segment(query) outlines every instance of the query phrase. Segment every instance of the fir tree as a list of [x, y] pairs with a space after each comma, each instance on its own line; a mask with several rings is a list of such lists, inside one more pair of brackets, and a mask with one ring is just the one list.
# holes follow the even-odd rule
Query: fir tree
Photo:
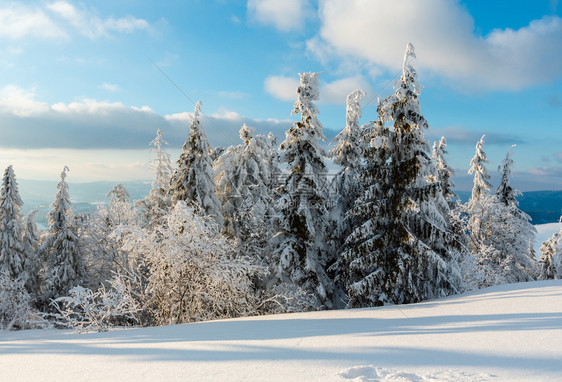
[[185, 201], [188, 205], [196, 204], [202, 208], [203, 212], [213, 217], [219, 225], [224, 225], [224, 220], [220, 210], [220, 203], [215, 194], [215, 185], [209, 144], [199, 120], [201, 104], [200, 101], [195, 105], [195, 110], [191, 118], [190, 129], [190, 134], [183, 146], [182, 151], [178, 160], [178, 168], [175, 170], [170, 182], [170, 187], [172, 202], [175, 203], [180, 200]]
[[483, 135], [478, 143], [477, 142], [475, 155], [470, 162], [471, 167], [468, 172], [468, 174], [474, 174], [474, 179], [471, 200], [475, 202], [481, 199], [491, 187], [491, 183], [489, 181], [491, 177], [488, 172], [485, 164], [489, 163], [487, 156], [483, 149], [485, 135]]
[[39, 210], [35, 209], [28, 213], [24, 220], [23, 248], [24, 260], [24, 272], [28, 277], [25, 285], [27, 290], [31, 296], [38, 296], [40, 289], [40, 282], [39, 275], [41, 267], [41, 261], [39, 257], [38, 250], [40, 239], [40, 233], [34, 219]]
[[281, 143], [282, 159], [288, 163], [289, 171], [284, 183], [279, 189], [280, 196], [278, 212], [276, 218], [277, 233], [275, 237], [275, 247], [273, 257], [277, 276], [284, 282], [290, 282], [310, 293], [314, 293], [322, 303], [331, 306], [330, 298], [333, 288], [332, 284], [325, 271], [328, 261], [324, 238], [327, 210], [326, 204], [325, 185], [327, 170], [324, 160], [325, 154], [318, 141], [325, 140], [321, 124], [317, 118], [318, 110], [313, 102], [319, 98], [318, 85], [318, 73], [301, 73], [300, 84], [297, 90], [297, 97], [292, 114], [301, 114], [301, 120], [295, 123], [286, 133], [286, 139]]
[[539, 279], [543, 280], [550, 279], [558, 279], [562, 278], [562, 228], [559, 232], [555, 232], [552, 237], [543, 242], [540, 248], [541, 255], [540, 260], [540, 272]]
[[361, 162], [363, 155], [363, 149], [361, 131], [359, 124], [359, 119], [361, 116], [361, 107], [359, 103], [360, 99], [365, 96], [365, 91], [358, 89], [348, 94], [347, 98], [346, 117], [346, 125], [336, 138], [337, 143], [330, 153], [333, 159], [335, 164], [343, 167], [334, 178], [334, 187], [336, 196], [335, 207], [331, 212], [331, 217], [334, 221], [335, 231], [332, 235], [336, 242], [338, 248], [351, 230], [352, 222], [346, 214], [352, 207], [354, 202], [358, 195], [358, 173], [361, 166]]
[[158, 128], [156, 138], [149, 144], [153, 146], [150, 150], [155, 156], [151, 163], [155, 176], [148, 197], [139, 203], [140, 207], [145, 211], [145, 220], [148, 221], [162, 217], [171, 208], [170, 185], [170, 181], [172, 170], [171, 166], [170, 155], [164, 150], [163, 145], [169, 144], [163, 138], [163, 131]]
[[[23, 203], [20, 197], [14, 172], [12, 166], [8, 166], [5, 171], [0, 192], [0, 271], [3, 270], [13, 279], [25, 276], [21, 273], [24, 271], [24, 258], [22, 240], [22, 221], [20, 213], [21, 207]], [[28, 277], [24, 277], [24, 283]]]
[[467, 174], [474, 174], [473, 186], [471, 199], [468, 203], [467, 210], [469, 217], [468, 228], [471, 239], [471, 245], [473, 252], [478, 252], [479, 243], [483, 242], [485, 233], [483, 225], [487, 218], [488, 210], [483, 206], [490, 203], [487, 199], [489, 198], [488, 189], [489, 191], [492, 185], [489, 181], [491, 177], [488, 172], [485, 164], [489, 162], [486, 154], [483, 149], [485, 135], [483, 135], [477, 144], [475, 154], [470, 163], [471, 166]]
[[[222, 211], [225, 217], [227, 231], [237, 238], [244, 241], [260, 236], [262, 240], [268, 240], [269, 221], [273, 214], [273, 190], [271, 182], [274, 176], [271, 171], [278, 171], [277, 166], [270, 161], [277, 156], [267, 137], [260, 135], [254, 135], [255, 129], [244, 124], [240, 130], [240, 138], [244, 141], [242, 145], [232, 146], [216, 160], [215, 167], [217, 190], [217, 195], [222, 205]], [[242, 244], [239, 239], [237, 244]]]
[[[358, 307], [378, 305], [385, 302], [396, 303], [409, 303], [442, 296], [458, 291], [461, 279], [457, 261], [460, 245], [449, 230], [447, 219], [442, 212], [447, 209], [447, 204], [436, 181], [436, 170], [429, 153], [429, 146], [423, 131], [428, 128], [428, 123], [421, 114], [418, 97], [420, 88], [416, 80], [416, 72], [409, 62], [415, 56], [412, 44], [408, 44], [401, 77], [397, 84], [395, 94], [380, 103], [378, 110], [380, 119], [367, 134], [371, 146], [365, 151], [365, 164], [361, 173], [361, 186], [365, 189], [357, 200], [351, 213], [357, 220], [357, 226], [347, 238], [336, 267], [340, 272], [339, 276], [346, 284], [351, 307]], [[394, 121], [393, 129], [383, 126], [387, 121]]]
[[79, 251], [78, 239], [71, 224], [72, 207], [69, 194], [69, 187], [65, 180], [69, 169], [65, 166], [61, 174], [61, 180], [57, 186], [58, 191], [55, 197], [55, 201], [51, 204], [52, 210], [47, 214], [49, 227], [39, 251], [46, 257], [45, 284], [45, 292], [43, 298], [46, 303], [52, 298], [56, 298], [67, 295], [70, 289], [78, 285], [82, 280], [84, 273], [82, 261]]
[[445, 158], [445, 155], [448, 154], [446, 137], [442, 136], [439, 142], [435, 142], [433, 148], [432, 157], [435, 162], [437, 170], [437, 180], [440, 184], [442, 193], [451, 209], [455, 208], [458, 197], [454, 191], [455, 184], [452, 179], [455, 175], [454, 169], [450, 167]]
[[[537, 269], [532, 248], [535, 236], [537, 231], [530, 222], [531, 218], [518, 208], [516, 197], [520, 192], [510, 186], [510, 176], [514, 162], [511, 158], [512, 152], [510, 148], [499, 169], [502, 174], [501, 182], [494, 196], [484, 193], [488, 184], [483, 183], [484, 176], [475, 176], [475, 191], [473, 195], [479, 199], [469, 201], [469, 226], [471, 233], [471, 245], [480, 275], [479, 287], [508, 283], [528, 281], [535, 279], [537, 275]], [[477, 154], [472, 163], [482, 162], [480, 158], [485, 158], [481, 145], [477, 145]], [[477, 171], [477, 166], [473, 165], [475, 174], [487, 174], [484, 170]]]
[[[520, 191], [512, 188], [510, 184], [510, 178], [514, 162], [512, 158], [511, 159], [512, 153], [511, 147], [507, 153], [505, 158], [502, 162], [502, 166], [498, 166], [498, 171], [501, 171], [501, 175], [502, 173], [500, 184], [496, 192], [496, 196], [497, 195], [500, 202], [507, 206], [518, 203], [516, 199], [517, 196], [521, 195]], [[516, 147], [513, 144], [512, 147]]]

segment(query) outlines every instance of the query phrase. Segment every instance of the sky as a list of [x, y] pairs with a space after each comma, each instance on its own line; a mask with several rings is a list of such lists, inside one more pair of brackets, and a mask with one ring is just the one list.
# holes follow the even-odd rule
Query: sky
[[414, 62], [423, 88], [420, 98], [421, 110], [431, 126], [426, 135], [431, 143], [444, 135], [449, 141], [449, 163], [457, 170], [457, 189], [470, 190], [472, 178], [466, 174], [477, 141], [485, 134], [485, 149], [490, 160], [489, 170], [497, 179], [497, 168], [509, 148], [515, 143], [513, 185], [521, 190], [562, 189], [562, 7], [556, 0], [519, 1], [383, 0], [199, 0], [151, 2], [131, 0], [97, 2], [53, 1], [0, 2], [0, 168], [12, 165], [19, 179], [57, 180], [64, 165], [69, 166], [68, 182], [151, 180], [149, 143], [162, 128], [173, 160], [177, 158], [188, 133], [189, 116], [198, 100], [202, 100], [203, 123], [212, 146], [240, 144], [238, 130], [244, 122], [256, 128], [258, 133], [273, 131], [281, 143], [286, 129], [299, 117], [290, 115], [300, 72], [320, 72], [321, 85], [318, 109], [329, 141], [345, 126], [345, 95], [356, 88], [364, 89], [362, 124], [377, 119], [377, 99], [391, 95], [408, 41], [415, 46], [417, 58]]

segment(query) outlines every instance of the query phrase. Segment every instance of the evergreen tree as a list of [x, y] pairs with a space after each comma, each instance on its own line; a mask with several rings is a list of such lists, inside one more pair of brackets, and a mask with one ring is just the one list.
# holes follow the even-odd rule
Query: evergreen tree
[[[271, 159], [276, 157], [275, 150], [271, 147], [268, 138], [262, 135], [254, 135], [255, 129], [244, 124], [240, 130], [240, 138], [244, 141], [242, 145], [232, 146], [216, 160], [215, 167], [217, 190], [217, 195], [221, 203], [227, 231], [235, 237], [247, 241], [252, 238], [268, 240], [270, 226], [268, 222], [273, 214], [273, 190], [271, 182], [274, 175], [270, 172], [275, 170], [275, 164], [272, 171]], [[238, 244], [242, 244], [239, 239]]]
[[335, 164], [343, 167], [334, 178], [334, 184], [333, 188], [336, 192], [335, 208], [331, 212], [331, 217], [334, 221], [335, 231], [333, 235], [338, 248], [351, 230], [352, 222], [345, 214], [351, 209], [359, 191], [358, 174], [360, 168], [363, 155], [363, 151], [361, 131], [359, 124], [359, 120], [361, 113], [360, 99], [365, 96], [365, 91], [358, 89], [348, 94], [347, 98], [346, 117], [346, 125], [336, 138], [337, 143], [330, 152]]
[[84, 274], [83, 266], [79, 251], [78, 239], [71, 224], [72, 207], [69, 194], [69, 187], [65, 180], [69, 169], [65, 166], [61, 174], [61, 180], [57, 186], [58, 191], [54, 201], [51, 205], [52, 209], [48, 214], [49, 227], [39, 251], [46, 257], [45, 282], [45, 291], [43, 297], [44, 302], [48, 303], [50, 299], [67, 295], [70, 289], [80, 284]]
[[541, 255], [540, 260], [540, 266], [541, 264], [539, 279], [543, 280], [550, 279], [558, 279], [562, 278], [562, 228], [559, 232], [555, 232], [552, 237], [543, 242], [540, 248]]
[[489, 162], [483, 148], [485, 135], [483, 135], [477, 144], [475, 154], [470, 163], [471, 166], [467, 174], [474, 174], [473, 186], [471, 199], [468, 203], [467, 210], [469, 217], [468, 228], [471, 241], [471, 248], [475, 254], [479, 249], [479, 243], [483, 243], [485, 234], [483, 225], [487, 218], [489, 211], [484, 206], [490, 203], [488, 191], [492, 186], [489, 181], [491, 177], [488, 172], [485, 164]]
[[[501, 175], [502, 173], [500, 184], [496, 192], [496, 196], [497, 195], [500, 202], [506, 206], [509, 206], [513, 204], [518, 204], [516, 197], [522, 194], [520, 191], [512, 188], [510, 184], [510, 178], [514, 162], [512, 158], [511, 159], [512, 153], [511, 147], [507, 153], [505, 158], [502, 162], [502, 166], [498, 166], [498, 171], [501, 171]], [[515, 148], [515, 145], [511, 146]]]
[[[489, 185], [482, 181], [485, 177], [486, 172], [478, 169], [478, 165], [473, 165], [475, 176], [475, 188], [473, 199], [469, 203], [469, 226], [471, 233], [471, 244], [478, 270], [481, 274], [479, 283], [479, 287], [508, 283], [528, 281], [535, 279], [537, 275], [537, 269], [532, 248], [535, 236], [537, 231], [530, 222], [531, 218], [518, 208], [516, 197], [520, 192], [510, 186], [510, 176], [514, 162], [511, 157], [512, 153], [510, 148], [499, 169], [502, 174], [501, 181], [495, 195], [489, 195], [484, 192]], [[480, 143], [477, 147], [477, 155], [473, 160], [473, 164], [484, 163], [480, 158], [485, 158]]]
[[448, 154], [446, 137], [442, 136], [439, 142], [435, 142], [433, 148], [432, 157], [435, 162], [437, 170], [437, 179], [441, 187], [442, 194], [446, 199], [450, 209], [455, 208], [458, 197], [454, 191], [455, 184], [452, 179], [455, 175], [454, 169], [450, 167], [445, 158], [445, 155]]
[[301, 73], [300, 84], [297, 90], [297, 97], [292, 114], [301, 114], [301, 120], [295, 123], [286, 133], [286, 138], [280, 145], [282, 159], [288, 163], [289, 171], [284, 183], [279, 189], [280, 196], [276, 224], [277, 231], [273, 259], [278, 277], [281, 281], [292, 283], [308, 292], [316, 295], [321, 303], [330, 306], [330, 298], [333, 288], [332, 284], [325, 271], [328, 261], [324, 235], [326, 228], [327, 209], [326, 204], [325, 185], [327, 170], [324, 160], [325, 154], [318, 141], [325, 140], [321, 124], [317, 118], [318, 110], [313, 102], [319, 98], [318, 85], [318, 73]]
[[39, 275], [41, 268], [41, 261], [37, 252], [40, 241], [40, 233], [34, 219], [39, 210], [35, 209], [28, 213], [24, 220], [23, 246], [24, 262], [24, 272], [27, 276], [27, 280], [25, 284], [27, 290], [31, 296], [38, 296], [40, 289], [40, 282]]
[[[449, 229], [447, 219], [442, 212], [447, 210], [447, 204], [436, 181], [436, 170], [429, 153], [429, 146], [423, 131], [428, 128], [428, 123], [421, 114], [418, 97], [420, 88], [416, 80], [416, 72], [409, 62], [415, 56], [412, 44], [408, 44], [405, 56], [402, 75], [397, 84], [395, 93], [380, 103], [378, 110], [380, 118], [366, 134], [371, 146], [365, 151], [365, 164], [361, 173], [361, 185], [364, 190], [357, 200], [351, 213], [358, 222], [355, 229], [347, 238], [336, 267], [340, 272], [339, 276], [346, 284], [351, 307], [358, 307], [378, 305], [385, 302], [396, 303], [409, 303], [442, 296], [458, 291], [461, 282], [457, 259], [460, 246]], [[383, 126], [387, 121], [394, 121], [393, 129]]]
[[154, 153], [155, 157], [151, 162], [155, 177], [152, 183], [152, 188], [149, 193], [148, 197], [141, 201], [139, 205], [144, 211], [145, 215], [144, 217], [147, 222], [161, 217], [171, 208], [170, 185], [170, 181], [172, 170], [171, 166], [170, 155], [163, 149], [163, 145], [169, 144], [163, 138], [163, 131], [158, 128], [156, 138], [150, 142], [151, 147], [150, 152]]
[[0, 192], [0, 271], [3, 270], [13, 279], [23, 277], [25, 282], [27, 277], [22, 274], [24, 270], [24, 258], [22, 240], [23, 227], [20, 212], [23, 203], [20, 197], [14, 172], [12, 166], [8, 166], [5, 171]]
[[174, 172], [170, 182], [170, 188], [172, 200], [174, 204], [178, 201], [185, 201], [188, 205], [195, 204], [199, 205], [203, 210], [203, 212], [213, 217], [219, 225], [224, 225], [224, 220], [220, 210], [220, 203], [215, 193], [214, 173], [210, 156], [210, 147], [202, 126], [199, 120], [201, 101], [196, 104], [194, 112], [191, 118], [190, 129], [190, 134], [183, 146], [182, 151], [178, 160], [178, 167]]

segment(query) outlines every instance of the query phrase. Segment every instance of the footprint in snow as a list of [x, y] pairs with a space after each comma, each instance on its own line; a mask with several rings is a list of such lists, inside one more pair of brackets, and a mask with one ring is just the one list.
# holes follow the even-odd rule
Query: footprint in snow
[[482, 382], [491, 380], [494, 376], [482, 374], [474, 374], [457, 370], [443, 370], [423, 375], [409, 372], [400, 371], [372, 366], [357, 366], [345, 370], [339, 373], [342, 378], [347, 380], [351, 380], [359, 382], [443, 382], [447, 381], [464, 382]]

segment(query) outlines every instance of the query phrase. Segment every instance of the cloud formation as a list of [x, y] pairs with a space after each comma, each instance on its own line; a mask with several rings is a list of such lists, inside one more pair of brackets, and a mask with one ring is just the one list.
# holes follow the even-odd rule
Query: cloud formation
[[101, 18], [94, 11], [88, 10], [84, 7], [78, 8], [69, 2], [65, 1], [57, 1], [44, 5], [30, 6], [9, 2], [0, 5], [0, 37], [12, 40], [18, 40], [26, 38], [34, 38], [44, 40], [67, 40], [77, 33], [92, 39], [103, 37], [109, 37], [116, 33], [130, 33], [140, 30], [150, 30], [150, 25], [146, 20], [137, 18], [131, 15], [120, 18]]
[[[367, 81], [361, 76], [354, 76], [336, 80], [332, 82], [326, 82], [320, 81], [320, 96], [319, 103], [345, 105], [347, 95], [352, 91], [358, 89], [362, 89], [369, 93], [370, 87]], [[264, 87], [267, 93], [280, 100], [285, 101], [294, 101], [296, 98], [296, 90], [299, 85], [299, 80], [298, 76], [268, 76], [264, 82]]]
[[[154, 137], [157, 129], [164, 130], [166, 139], [174, 149], [181, 147], [188, 135], [190, 116], [188, 112], [164, 116], [156, 113], [149, 106], [135, 107], [127, 106], [119, 102], [112, 102], [84, 99], [69, 103], [56, 103], [51, 105], [36, 100], [34, 92], [12, 85], [0, 89], [0, 147], [23, 149], [49, 148], [92, 149], [145, 149]], [[291, 121], [269, 120], [258, 120], [247, 118], [236, 113], [226, 111], [220, 114], [203, 115], [201, 120], [211, 144], [225, 146], [239, 143], [238, 131], [244, 122], [251, 125], [260, 133], [266, 134], [272, 130], [277, 137], [282, 137], [285, 130], [291, 125]]]
[[444, 0], [398, 0], [390, 2], [357, 0], [323, 0], [319, 4], [320, 32], [308, 45], [312, 53], [328, 54], [336, 60], [348, 57], [360, 58], [387, 70], [395, 71], [399, 69], [406, 44], [411, 41], [416, 48], [418, 59], [415, 65], [456, 82], [461, 81], [465, 86], [489, 89], [516, 89], [553, 80], [562, 74], [562, 66], [558, 64], [562, 58], [562, 19], [555, 16], [546, 16], [519, 29], [496, 29], [485, 36], [475, 34], [474, 19], [458, 1]]
[[309, 3], [305, 0], [248, 0], [247, 5], [248, 15], [250, 19], [266, 25], [271, 25], [280, 31], [285, 32], [302, 29], [304, 22], [311, 14]]

